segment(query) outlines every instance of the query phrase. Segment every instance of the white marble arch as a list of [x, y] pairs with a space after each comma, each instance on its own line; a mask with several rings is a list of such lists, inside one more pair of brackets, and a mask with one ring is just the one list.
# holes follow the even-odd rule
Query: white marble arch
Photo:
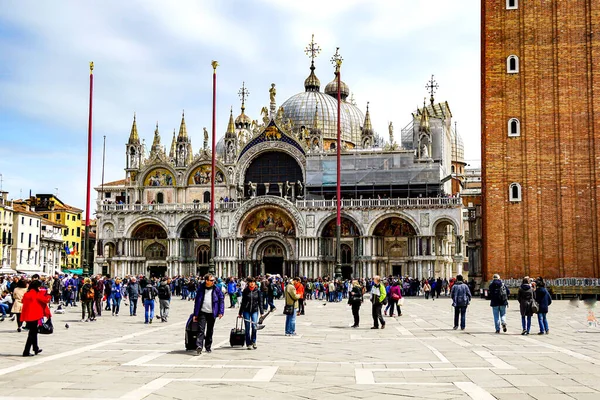
[[248, 252], [248, 258], [255, 260], [259, 260], [260, 253], [263, 251], [265, 246], [271, 242], [275, 242], [281, 245], [286, 253], [284, 256], [284, 260], [289, 260], [294, 258], [294, 252], [293, 247], [284, 235], [276, 232], [266, 232], [259, 234], [249, 247]]
[[456, 235], [460, 235], [458, 234], [462, 231], [459, 230], [460, 226], [460, 224], [453, 218], [449, 216], [441, 216], [443, 217], [436, 218], [432, 225], [432, 233], [435, 234], [437, 229], [438, 225], [445, 223], [449, 224], [453, 227], [455, 236]]
[[[180, 220], [177, 226], [175, 233], [175, 238], [181, 238], [181, 234], [184, 227], [190, 222], [196, 220], [203, 220], [210, 223], [210, 218], [202, 214], [192, 214], [186, 216]], [[215, 216], [214, 230], [215, 228], [216, 237], [222, 238], [220, 229], [217, 223], [217, 219]]]
[[[333, 215], [329, 215], [321, 219], [318, 225], [317, 233], [317, 237], [322, 237], [322, 232], [326, 225], [332, 220], [337, 219], [337, 213], [334, 211]], [[359, 230], [359, 236], [364, 236], [365, 231], [364, 227], [355, 216], [349, 213], [341, 212], [341, 217], [352, 221]]]
[[171, 238], [170, 231], [165, 223], [162, 219], [153, 216], [145, 215], [137, 218], [131, 221], [130, 222], [126, 232], [123, 236], [123, 238], [132, 238], [132, 235], [136, 228], [140, 226], [145, 223], [154, 223], [158, 225], [163, 228], [167, 236], [167, 238]]
[[230, 220], [230, 236], [235, 233], [235, 237], [241, 238], [243, 236], [241, 231], [242, 223], [248, 215], [258, 207], [271, 206], [282, 209], [285, 212], [290, 216], [294, 223], [296, 231], [296, 236], [304, 236], [306, 230], [305, 226], [305, 222], [295, 205], [291, 202], [280, 197], [267, 195], [265, 196], [256, 197], [245, 202], [236, 211]]
[[414, 218], [409, 215], [399, 211], [393, 212], [387, 212], [381, 215], [374, 220], [370, 225], [368, 229], [368, 236], [373, 236], [374, 231], [378, 224], [384, 220], [388, 218], [398, 217], [408, 222], [412, 226], [415, 231], [417, 236], [421, 235], [421, 230], [420, 232], [419, 226], [417, 222]]
[[237, 167], [235, 171], [235, 176], [233, 184], [243, 184], [246, 172], [254, 159], [263, 153], [268, 152], [280, 152], [288, 154], [296, 160], [302, 172], [303, 178], [303, 185], [306, 180], [306, 174], [305, 169], [306, 161], [305, 156], [301, 151], [291, 144], [279, 141], [268, 141], [266, 142], [258, 143], [246, 151], [237, 161]]

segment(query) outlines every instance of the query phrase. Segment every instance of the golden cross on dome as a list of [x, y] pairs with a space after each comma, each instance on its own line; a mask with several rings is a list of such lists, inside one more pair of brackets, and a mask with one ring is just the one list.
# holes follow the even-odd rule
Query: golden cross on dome
[[244, 107], [245, 103], [245, 99], [248, 95], [249, 97], [249, 92], [245, 87], [245, 82], [243, 82], [242, 86], [238, 93], [242, 102], [242, 107]]
[[336, 67], [336, 72], [340, 70], [339, 69], [342, 63], [343, 59], [339, 53], [339, 47], [336, 47], [336, 51], [334, 55], [332, 56], [331, 60], [332, 64]]
[[425, 88], [427, 89], [431, 96], [430, 100], [433, 105], [434, 102], [434, 95], [437, 90], [439, 87], [438, 83], [434, 80], [434, 76], [433, 73], [430, 80], [427, 84]]
[[321, 51], [321, 49], [314, 41], [314, 34], [312, 34], [312, 38], [311, 41], [305, 50], [305, 53], [310, 57], [312, 62], [314, 62], [314, 60], [318, 55]]

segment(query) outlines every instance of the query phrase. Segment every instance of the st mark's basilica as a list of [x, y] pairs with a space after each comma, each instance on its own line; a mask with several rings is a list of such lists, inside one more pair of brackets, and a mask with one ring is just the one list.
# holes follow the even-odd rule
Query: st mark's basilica
[[[308, 49], [312, 60], [303, 91], [278, 104], [275, 84], [268, 88], [269, 106], [262, 108], [259, 119], [254, 119], [245, 112], [245, 86], [241, 91], [241, 114], [235, 118], [231, 113], [224, 137], [218, 142], [215, 178], [215, 271], [218, 276], [246, 276], [266, 273], [310, 277], [333, 276], [335, 267], [336, 197], [337, 80], [333, 79], [322, 92], [315, 70], [315, 45], [312, 41]], [[461, 198], [451, 195], [454, 171], [464, 168], [463, 142], [452, 127], [449, 103], [435, 103], [432, 95], [430, 103], [406, 115], [407, 124], [395, 140], [393, 125], [389, 125], [389, 139], [385, 140], [373, 130], [368, 103], [364, 111], [349, 98], [349, 85], [341, 82], [341, 171], [342, 215], [341, 261], [343, 278], [379, 275], [437, 276], [448, 277], [462, 272], [464, 258], [462, 241], [463, 225]], [[120, 276], [131, 274], [178, 275], [202, 274], [208, 271], [210, 250], [209, 227], [211, 160], [208, 132], [204, 129], [202, 149], [193, 150], [183, 115], [178, 134], [174, 132], [170, 148], [165, 148], [157, 125], [149, 153], [139, 138], [135, 117], [125, 149], [125, 179], [97, 186], [97, 241], [94, 272]]]

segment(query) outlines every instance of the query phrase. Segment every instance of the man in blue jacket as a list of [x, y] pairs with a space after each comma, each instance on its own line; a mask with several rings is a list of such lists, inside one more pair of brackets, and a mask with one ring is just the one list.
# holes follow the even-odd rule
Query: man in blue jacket
[[452, 306], [455, 308], [454, 317], [454, 325], [453, 329], [456, 330], [458, 326], [459, 313], [461, 318], [460, 324], [461, 330], [464, 330], [466, 326], [466, 313], [467, 307], [470, 303], [471, 299], [471, 293], [468, 286], [464, 282], [463, 276], [459, 274], [456, 278], [456, 283], [452, 286], [451, 295], [453, 302]]
[[203, 348], [205, 348], [207, 353], [211, 353], [211, 347], [213, 339], [213, 332], [216, 319], [221, 319], [224, 313], [224, 296], [221, 290], [215, 286], [215, 277], [211, 274], [204, 275], [204, 282], [200, 284], [197, 290], [197, 294], [195, 299], [194, 314], [193, 320], [199, 324], [199, 331], [197, 339], [197, 355], [201, 355]]

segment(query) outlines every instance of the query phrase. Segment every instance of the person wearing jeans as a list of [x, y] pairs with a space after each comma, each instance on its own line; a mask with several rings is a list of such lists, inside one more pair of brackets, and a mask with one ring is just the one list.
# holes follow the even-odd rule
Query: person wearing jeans
[[549, 306], [552, 302], [551, 296], [548, 291], [545, 287], [545, 283], [542, 277], [538, 277], [536, 281], [536, 285], [535, 298], [539, 304], [538, 321], [540, 330], [539, 335], [545, 334], [549, 334], [549, 328], [547, 318], [547, 314], [549, 310]]
[[523, 327], [522, 335], [527, 335], [530, 333], [531, 323], [531, 318], [533, 314], [532, 305], [535, 300], [533, 289], [531, 288], [529, 276], [522, 279], [522, 284], [519, 289], [517, 298], [519, 302], [522, 322], [522, 329]]
[[257, 348], [256, 341], [257, 335], [257, 331], [256, 327], [258, 322], [258, 314], [263, 315], [264, 311], [261, 292], [258, 288], [254, 278], [248, 278], [246, 287], [242, 293], [242, 298], [238, 318], [242, 318], [243, 316], [245, 327], [245, 342], [248, 350], [255, 349]]
[[300, 282], [300, 278], [295, 278], [287, 284], [285, 291], [285, 306], [292, 306], [293, 310], [292, 314], [286, 314], [285, 329], [285, 336], [292, 336], [296, 335], [296, 329], [295, 325], [296, 321], [296, 317], [298, 310], [298, 301], [301, 297], [297, 295], [295, 284]]
[[490, 305], [492, 308], [496, 333], [500, 333], [501, 326], [504, 332], [507, 332], [506, 317], [506, 308], [508, 305], [508, 297], [510, 293], [509, 289], [504, 284], [500, 279], [499, 274], [494, 274], [493, 279], [488, 288], [488, 295], [490, 299]]
[[145, 310], [145, 324], [151, 324], [154, 318], [155, 299], [158, 295], [157, 289], [151, 284], [142, 279], [140, 283], [140, 287], [142, 287], [142, 298]]
[[453, 286], [451, 292], [451, 296], [453, 301], [452, 306], [455, 308], [454, 313], [454, 324], [453, 328], [454, 330], [458, 329], [459, 323], [459, 314], [460, 316], [460, 327], [463, 331], [466, 327], [466, 314], [467, 308], [470, 303], [471, 298], [471, 293], [468, 287], [464, 282], [463, 276], [459, 274], [456, 278], [456, 282]]

